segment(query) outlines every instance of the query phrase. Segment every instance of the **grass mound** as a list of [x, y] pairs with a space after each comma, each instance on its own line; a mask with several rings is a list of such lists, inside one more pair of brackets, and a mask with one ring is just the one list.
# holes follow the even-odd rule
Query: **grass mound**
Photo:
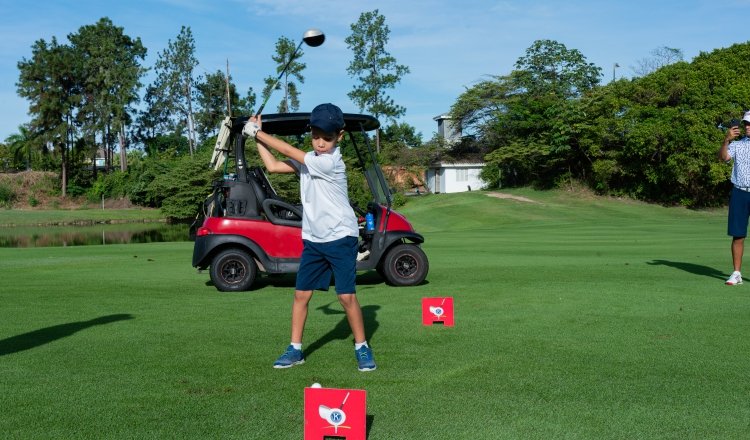
[[[0, 173], [0, 206], [7, 208], [19, 208], [23, 209], [38, 208], [59, 208], [75, 206], [80, 204], [80, 200], [70, 198], [66, 199], [61, 197], [60, 182], [56, 173], [40, 171], [24, 171], [16, 173]], [[9, 198], [3, 194], [11, 195]]]

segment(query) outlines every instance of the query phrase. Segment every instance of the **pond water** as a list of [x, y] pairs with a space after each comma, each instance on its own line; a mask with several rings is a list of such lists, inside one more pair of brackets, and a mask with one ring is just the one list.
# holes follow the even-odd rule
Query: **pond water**
[[137, 223], [125, 223], [123, 224], [103, 224], [87, 226], [35, 226], [13, 227], [0, 227], [0, 247], [8, 248], [101, 245], [140, 243], [189, 241], [189, 224]]

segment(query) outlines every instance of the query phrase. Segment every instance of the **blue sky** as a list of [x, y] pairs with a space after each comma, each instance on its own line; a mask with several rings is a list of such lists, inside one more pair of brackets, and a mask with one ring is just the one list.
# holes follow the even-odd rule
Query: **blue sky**
[[[316, 49], [304, 46], [305, 82], [301, 87], [301, 110], [308, 111], [320, 102], [334, 102], [346, 112], [359, 111], [347, 96], [354, 83], [345, 72], [352, 56], [344, 41], [362, 12], [379, 9], [391, 31], [387, 51], [412, 71], [388, 94], [408, 110], [402, 121], [414, 125], [427, 141], [438, 128], [433, 118], [449, 110], [460, 93], [487, 75], [509, 74], [515, 62], [536, 39], [552, 39], [580, 52], [590, 61], [603, 69], [602, 83], [611, 81], [615, 62], [617, 78], [633, 76], [633, 68], [659, 46], [681, 49], [687, 62], [700, 53], [748, 41], [746, 15], [750, 0], [616, 1], [572, 0], [500, 1], [390, 0], [376, 1], [336, 0], [311, 1], [291, 0], [130, 0], [114, 2], [106, 0], [38, 0], [30, 4], [16, 0], [0, 0], [0, 141], [17, 131], [17, 126], [28, 121], [28, 103], [17, 96], [18, 62], [31, 56], [31, 45], [37, 40], [55, 38], [67, 44], [67, 35], [106, 16], [131, 37], [140, 37], [149, 52], [143, 65], [151, 68], [168, 41], [176, 38], [182, 25], [191, 27], [195, 41], [200, 74], [224, 71], [228, 60], [230, 73], [243, 95], [249, 86], [257, 92], [263, 88], [263, 77], [276, 74], [272, 56], [277, 38], [284, 36], [299, 42], [305, 30], [314, 27], [325, 31], [326, 43]], [[275, 92], [265, 112], [274, 111], [282, 94]], [[154, 78], [146, 77], [143, 82], [150, 83]]]

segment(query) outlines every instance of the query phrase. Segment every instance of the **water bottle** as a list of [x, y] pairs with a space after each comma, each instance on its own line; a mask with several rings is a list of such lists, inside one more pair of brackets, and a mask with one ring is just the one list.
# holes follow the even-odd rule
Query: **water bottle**
[[365, 229], [367, 233], [374, 233], [375, 229], [374, 218], [373, 214], [371, 212], [367, 212], [366, 216], [365, 217]]

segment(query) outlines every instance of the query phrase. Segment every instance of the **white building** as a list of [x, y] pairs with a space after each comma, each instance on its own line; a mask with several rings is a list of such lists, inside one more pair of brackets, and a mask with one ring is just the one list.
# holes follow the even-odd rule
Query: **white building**
[[[442, 162], [431, 165], [426, 172], [426, 182], [428, 191], [435, 193], [452, 193], [483, 189], [486, 184], [479, 176], [485, 163], [456, 163]], [[449, 115], [444, 114], [433, 118], [438, 124], [438, 134], [444, 137], [448, 145], [455, 143], [460, 141], [462, 135], [460, 131], [456, 130], [455, 124]]]
[[479, 176], [482, 169], [485, 165], [484, 163], [453, 163], [441, 162], [428, 168], [426, 174], [426, 182], [428, 190], [433, 193], [452, 193], [483, 189], [486, 184]]

